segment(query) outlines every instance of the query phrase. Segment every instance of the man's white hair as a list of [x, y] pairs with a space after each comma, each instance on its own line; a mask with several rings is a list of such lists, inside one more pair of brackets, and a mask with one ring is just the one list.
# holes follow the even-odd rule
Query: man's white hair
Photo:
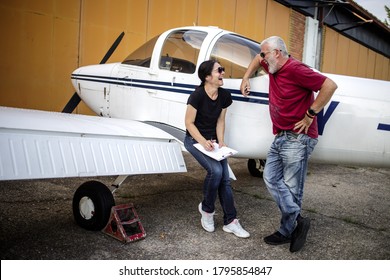
[[268, 45], [270, 49], [275, 49], [280, 50], [283, 56], [287, 57], [289, 56], [288, 51], [286, 45], [284, 41], [281, 37], [277, 36], [272, 36], [267, 38], [261, 42], [260, 47], [261, 47], [266, 44]]

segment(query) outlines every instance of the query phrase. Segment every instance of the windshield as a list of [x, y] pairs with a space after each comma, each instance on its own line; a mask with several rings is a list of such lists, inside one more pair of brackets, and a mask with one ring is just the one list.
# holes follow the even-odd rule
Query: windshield
[[[162, 47], [159, 64], [159, 68], [163, 70], [167, 70], [171, 71], [191, 74], [195, 72], [200, 48], [207, 34], [206, 32], [191, 30], [177, 30], [168, 35]], [[157, 36], [147, 42], [132, 53], [121, 63], [126, 64], [144, 67], [150, 67], [151, 58], [155, 44], [159, 36]]]
[[126, 58], [122, 63], [125, 64], [140, 66], [145, 67], [150, 67], [150, 63], [152, 54], [154, 47], [155, 44], [159, 36], [157, 36], [151, 39], [128, 56]]

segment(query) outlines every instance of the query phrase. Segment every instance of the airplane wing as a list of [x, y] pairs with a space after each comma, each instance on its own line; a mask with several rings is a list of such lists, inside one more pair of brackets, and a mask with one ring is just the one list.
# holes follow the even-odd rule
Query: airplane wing
[[155, 127], [136, 121], [89, 116], [5, 107], [0, 107], [0, 180], [12, 180], [46, 178], [100, 176], [187, 172], [181, 149], [181, 145], [169, 134]]

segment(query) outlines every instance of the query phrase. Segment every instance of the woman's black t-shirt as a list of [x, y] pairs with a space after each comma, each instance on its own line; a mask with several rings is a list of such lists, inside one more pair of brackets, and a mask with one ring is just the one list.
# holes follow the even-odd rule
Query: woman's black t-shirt
[[[197, 88], [189, 97], [187, 103], [193, 106], [197, 111], [195, 121], [195, 125], [198, 129], [202, 136], [208, 140], [212, 139], [217, 140], [216, 129], [217, 121], [222, 109], [229, 107], [233, 103], [232, 99], [231, 94], [228, 90], [222, 88], [218, 88], [218, 96], [216, 100], [212, 100], [207, 94], [203, 86]], [[187, 129], [186, 134], [189, 136], [191, 136]]]

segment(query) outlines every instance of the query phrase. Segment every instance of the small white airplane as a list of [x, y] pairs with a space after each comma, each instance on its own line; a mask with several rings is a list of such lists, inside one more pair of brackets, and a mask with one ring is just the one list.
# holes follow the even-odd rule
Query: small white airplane
[[[123, 32], [100, 64], [78, 68], [72, 74], [71, 79], [76, 92], [62, 112], [70, 113], [82, 99], [99, 117], [6, 108], [0, 108], [1, 149], [0, 180], [80, 176], [120, 175], [113, 185], [119, 187], [128, 175], [186, 171], [180, 148], [185, 132], [184, 117], [188, 97], [199, 84], [197, 69], [201, 62], [213, 58], [218, 60], [225, 69], [224, 87], [232, 92], [233, 103], [227, 110], [225, 143], [239, 152], [234, 157], [247, 158], [249, 172], [255, 176], [261, 176], [261, 169], [273, 138], [268, 108], [268, 75], [260, 71], [251, 78], [251, 95], [245, 98], [239, 91], [241, 79], [252, 59], [260, 50], [259, 43], [235, 33], [214, 27], [193, 26], [171, 29], [147, 42], [119, 63], [104, 64], [123, 36]], [[318, 116], [320, 138], [312, 157], [312, 161], [329, 163], [385, 167], [390, 167], [390, 82], [329, 74], [325, 74], [337, 83], [338, 88], [330, 102]], [[73, 200], [73, 211], [77, 223], [86, 229], [97, 230], [105, 226], [114, 202], [111, 191], [98, 181], [89, 181], [79, 187]]]

